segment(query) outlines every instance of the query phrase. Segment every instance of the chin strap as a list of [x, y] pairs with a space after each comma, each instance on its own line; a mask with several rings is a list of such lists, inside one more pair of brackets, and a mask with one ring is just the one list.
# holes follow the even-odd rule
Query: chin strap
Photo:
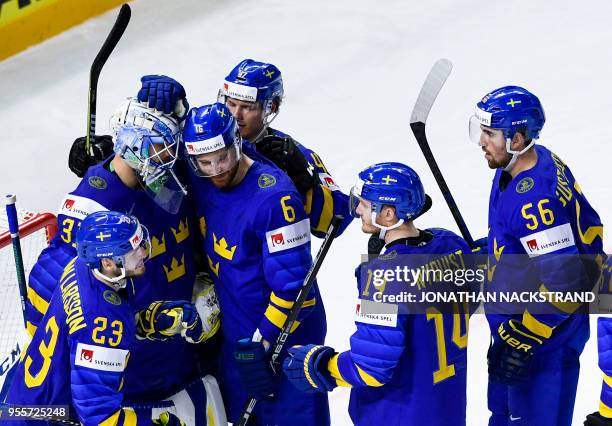
[[512, 157], [509, 162], [504, 168], [504, 171], [510, 173], [515, 164], [518, 159], [518, 157], [526, 152], [535, 144], [535, 140], [533, 138], [530, 143], [520, 151], [515, 151], [511, 149], [512, 139], [510, 138], [506, 138], [506, 151], [513, 156]]
[[377, 215], [375, 211], [372, 211], [371, 215], [372, 223], [375, 227], [379, 228], [381, 231], [379, 234], [379, 239], [384, 240], [386, 232], [390, 230], [394, 229], [400, 226], [404, 223], [404, 219], [400, 219], [394, 224], [390, 226], [384, 226], [377, 223], [376, 220]]
[[127, 283], [125, 271], [125, 268], [121, 267], [121, 273], [119, 276], [111, 278], [103, 274], [97, 269], [93, 269], [93, 274], [98, 278], [104, 281], [111, 283], [111, 287], [116, 291], [120, 289], [125, 288]]

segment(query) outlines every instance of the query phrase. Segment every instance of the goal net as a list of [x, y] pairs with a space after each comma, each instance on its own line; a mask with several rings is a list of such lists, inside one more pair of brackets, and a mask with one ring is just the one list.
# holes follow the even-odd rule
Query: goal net
[[[14, 256], [8, 224], [6, 211], [2, 211], [0, 215], [0, 390], [3, 385], [12, 366], [16, 364], [24, 349], [24, 343], [25, 330]], [[50, 213], [39, 214], [24, 210], [18, 210], [20, 241], [26, 280], [41, 251], [46, 247], [57, 230], [56, 217]]]

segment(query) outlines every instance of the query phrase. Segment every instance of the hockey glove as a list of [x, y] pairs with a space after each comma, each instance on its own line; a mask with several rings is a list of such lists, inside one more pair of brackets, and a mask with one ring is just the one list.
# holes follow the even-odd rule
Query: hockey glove
[[514, 319], [511, 319], [499, 325], [497, 334], [493, 336], [493, 342], [488, 351], [488, 371], [491, 380], [511, 385], [522, 383], [529, 377], [531, 364], [533, 355], [541, 345], [545, 342], [546, 338], [533, 333], [520, 322]]
[[324, 393], [332, 390], [337, 386], [327, 369], [328, 361], [335, 353], [331, 347], [310, 344], [305, 346], [294, 346], [288, 350], [288, 354], [283, 363], [283, 369], [287, 377], [294, 387], [303, 392], [310, 393], [319, 392]]
[[184, 88], [179, 82], [169, 77], [162, 75], [146, 75], [141, 78], [142, 85], [137, 96], [139, 101], [160, 112], [167, 114], [174, 113], [180, 120], [184, 119], [189, 108]]
[[157, 419], [153, 419], [152, 421], [155, 425], [162, 426], [185, 426], [185, 424], [180, 418], [173, 414], [168, 412], [169, 411], [165, 411], [161, 413]]
[[90, 146], [92, 153], [85, 150], [86, 137], [79, 137], [74, 141], [69, 153], [69, 160], [68, 164], [71, 171], [81, 178], [84, 176], [90, 166], [97, 164], [104, 160], [113, 154], [113, 141], [111, 136], [107, 135], [94, 136], [90, 136]]
[[205, 336], [204, 340], [207, 340], [216, 334], [220, 327], [220, 308], [216, 294], [214, 284], [210, 276], [206, 273], [201, 273], [196, 276], [194, 288], [194, 304], [201, 320], [203, 331]]
[[478, 239], [474, 241], [474, 246], [473, 253], [483, 254], [487, 254], [488, 252], [488, 239], [487, 237], [483, 237]]
[[589, 414], [586, 419], [584, 423], [584, 426], [612, 426], [612, 418], [607, 418], [602, 416], [599, 412], [594, 412], [596, 413]]
[[185, 301], [158, 301], [150, 304], [147, 309], [138, 312], [136, 317], [138, 337], [153, 340], [164, 340], [176, 335], [182, 335], [189, 343], [201, 343], [211, 336], [205, 332], [203, 324], [195, 305]]
[[302, 195], [306, 194], [309, 190], [319, 183], [318, 175], [315, 172], [313, 167], [306, 159], [294, 140], [290, 137], [282, 137], [275, 135], [268, 135], [261, 138], [263, 139], [255, 144], [257, 151], [272, 161], [280, 168], [286, 172], [293, 182], [295, 186]]
[[250, 396], [260, 400], [273, 398], [275, 389], [273, 377], [274, 373], [270, 364], [268, 356], [262, 342], [255, 342], [248, 338], [237, 341], [235, 348], [234, 357], [242, 386]]

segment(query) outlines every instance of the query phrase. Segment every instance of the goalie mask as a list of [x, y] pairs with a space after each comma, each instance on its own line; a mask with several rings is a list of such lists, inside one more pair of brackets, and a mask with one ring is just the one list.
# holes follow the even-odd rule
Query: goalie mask
[[156, 113], [139, 103], [134, 99], [128, 99], [111, 117], [111, 128], [115, 137], [114, 151], [124, 159], [130, 167], [134, 169], [144, 190], [163, 209], [173, 214], [178, 211], [186, 191], [174, 172], [174, 166], [178, 157], [177, 153], [181, 135], [178, 120], [170, 116]]

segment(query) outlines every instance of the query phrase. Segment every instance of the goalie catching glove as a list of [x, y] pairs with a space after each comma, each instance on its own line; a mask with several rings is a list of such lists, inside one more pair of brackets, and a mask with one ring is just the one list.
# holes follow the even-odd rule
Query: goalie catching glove
[[296, 141], [287, 136], [283, 137], [276, 135], [267, 135], [255, 144], [256, 150], [274, 163], [280, 168], [287, 173], [302, 196], [319, 183], [318, 175], [314, 172], [314, 168], [306, 159], [304, 155], [300, 150]]
[[533, 355], [547, 339], [531, 331], [519, 321], [514, 318], [502, 323], [498, 328], [497, 333], [493, 338], [493, 342], [487, 354], [489, 375], [491, 380], [511, 385], [522, 383], [529, 377], [530, 369]]
[[168, 412], [169, 411], [165, 411], [161, 413], [157, 419], [153, 419], [152, 422], [154, 425], [161, 426], [185, 426], [185, 424], [180, 418], [173, 414]]
[[220, 310], [213, 285], [196, 282], [197, 291], [194, 303], [183, 301], [157, 301], [152, 303], [144, 310], [137, 313], [136, 317], [138, 337], [153, 340], [163, 340], [179, 334], [185, 338], [189, 343], [201, 343], [215, 335], [220, 326]]

